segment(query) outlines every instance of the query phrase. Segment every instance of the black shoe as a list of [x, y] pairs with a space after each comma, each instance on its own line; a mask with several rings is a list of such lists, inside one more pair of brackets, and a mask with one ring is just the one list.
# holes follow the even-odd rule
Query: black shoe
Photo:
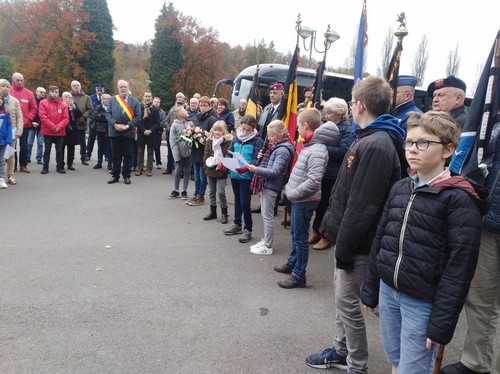
[[117, 177], [113, 177], [106, 183], [110, 184], [117, 183], [119, 180], [119, 178]]
[[132, 171], [136, 171], [136, 167], [132, 167], [131, 170]]
[[[443, 374], [479, 374], [479, 373], [475, 371], [470, 369], [460, 362], [458, 362], [453, 364], [445, 366], [441, 371], [440, 373]], [[485, 374], [490, 374], [490, 372], [486, 372]]]
[[85, 165], [89, 165], [87, 161], [84, 159], [83, 161], [82, 159], [82, 164]]
[[261, 207], [258, 207], [258, 208], [251, 210], [251, 213], [261, 213]]
[[128, 185], [129, 184], [131, 184], [131, 181], [129, 177], [124, 177], [124, 183]]
[[291, 274], [293, 269], [294, 268], [288, 265], [289, 264], [285, 264], [283, 265], [278, 265], [274, 267], [274, 269], [275, 271], [280, 273]]
[[306, 286], [306, 280], [305, 276], [303, 277], [299, 277], [293, 274], [283, 281], [279, 281], [278, 284], [281, 287], [286, 289], [301, 288], [305, 288]]
[[45, 174], [49, 173], [48, 169], [42, 169], [41, 174]]
[[43, 161], [41, 160], [37, 160], [37, 164], [43, 165]]
[[172, 170], [166, 169], [168, 170], [166, 170], [163, 172], [162, 173], [163, 175], [167, 175], [172, 174]]
[[92, 168], [95, 169], [102, 169], [102, 164], [97, 164]]
[[91, 159], [91, 158], [88, 154], [85, 158], [86, 161], [90, 161]]
[[178, 191], [172, 191], [170, 195], [169, 194], [168, 199], [174, 199], [179, 197], [180, 195]]
[[63, 169], [57, 169], [57, 173], [64, 174], [67, 172]]
[[281, 225], [286, 226], [284, 227], [289, 226], [291, 225], [291, 221], [289, 220], [283, 220], [281, 223]]
[[68, 165], [67, 169], [70, 170], [74, 171], [76, 169], [72, 166], [74, 165]]

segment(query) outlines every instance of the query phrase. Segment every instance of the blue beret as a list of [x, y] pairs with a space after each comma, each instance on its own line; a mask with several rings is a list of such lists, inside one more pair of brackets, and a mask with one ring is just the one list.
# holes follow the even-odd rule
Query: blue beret
[[466, 85], [465, 82], [458, 78], [454, 76], [450, 76], [444, 79], [440, 79], [436, 80], [429, 85], [427, 91], [429, 96], [433, 98], [433, 93], [436, 89], [440, 89], [446, 87], [451, 87], [458, 88], [464, 91], [465, 93], [466, 89]]
[[96, 89], [104, 89], [104, 85], [101, 83], [96, 83], [95, 86]]
[[269, 91], [276, 90], [284, 90], [284, 88], [283, 84], [279, 83], [274, 83], [276, 84], [272, 84], [269, 88]]
[[398, 79], [398, 86], [410, 86], [415, 87], [417, 84], [417, 78], [413, 76], [405, 75], [400, 75]]

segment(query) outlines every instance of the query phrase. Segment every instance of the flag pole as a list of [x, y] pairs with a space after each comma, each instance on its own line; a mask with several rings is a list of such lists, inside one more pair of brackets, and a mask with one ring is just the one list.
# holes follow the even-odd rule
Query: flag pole
[[401, 53], [403, 49], [403, 39], [408, 33], [406, 26], [406, 17], [404, 12], [398, 14], [398, 20], [397, 20], [400, 24], [398, 28], [394, 34], [398, 39], [397, 44], [390, 62], [387, 77], [387, 79], [393, 90], [392, 113], [394, 116], [396, 112], [397, 89], [399, 77], [399, 73]]

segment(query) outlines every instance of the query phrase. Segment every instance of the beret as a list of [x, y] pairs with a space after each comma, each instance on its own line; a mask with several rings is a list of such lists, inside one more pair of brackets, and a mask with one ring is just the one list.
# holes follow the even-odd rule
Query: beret
[[433, 98], [433, 94], [436, 89], [440, 89], [446, 87], [451, 87], [458, 88], [464, 91], [465, 93], [466, 89], [466, 85], [465, 82], [458, 78], [454, 76], [450, 76], [444, 79], [440, 79], [436, 80], [429, 85], [427, 91], [429, 96]]
[[284, 88], [283, 84], [279, 83], [274, 83], [276, 84], [272, 84], [269, 88], [269, 91], [276, 90], [284, 90]]
[[398, 86], [410, 86], [414, 87], [417, 85], [417, 81], [416, 77], [408, 75], [400, 75], [398, 79]]

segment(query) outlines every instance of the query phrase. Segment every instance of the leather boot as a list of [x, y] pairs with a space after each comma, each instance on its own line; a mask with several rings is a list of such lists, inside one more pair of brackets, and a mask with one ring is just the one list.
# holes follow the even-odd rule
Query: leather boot
[[147, 171], [146, 175], [149, 177], [151, 177], [153, 175], [152, 168], [148, 168]]
[[311, 244], [315, 244], [319, 242], [322, 237], [322, 235], [318, 232], [313, 230], [308, 239], [308, 243]]
[[221, 208], [222, 213], [221, 218], [221, 222], [222, 224], [226, 224], [228, 223], [228, 219], [227, 208]]
[[138, 167], [137, 167], [135, 172], [135, 176], [141, 176], [142, 174], [142, 168]]
[[203, 217], [204, 220], [212, 220], [217, 218], [217, 206], [210, 206], [210, 213]]
[[313, 249], [318, 250], [325, 250], [330, 248], [331, 246], [331, 244], [329, 240], [322, 236], [321, 235], [321, 239], [313, 246]]

